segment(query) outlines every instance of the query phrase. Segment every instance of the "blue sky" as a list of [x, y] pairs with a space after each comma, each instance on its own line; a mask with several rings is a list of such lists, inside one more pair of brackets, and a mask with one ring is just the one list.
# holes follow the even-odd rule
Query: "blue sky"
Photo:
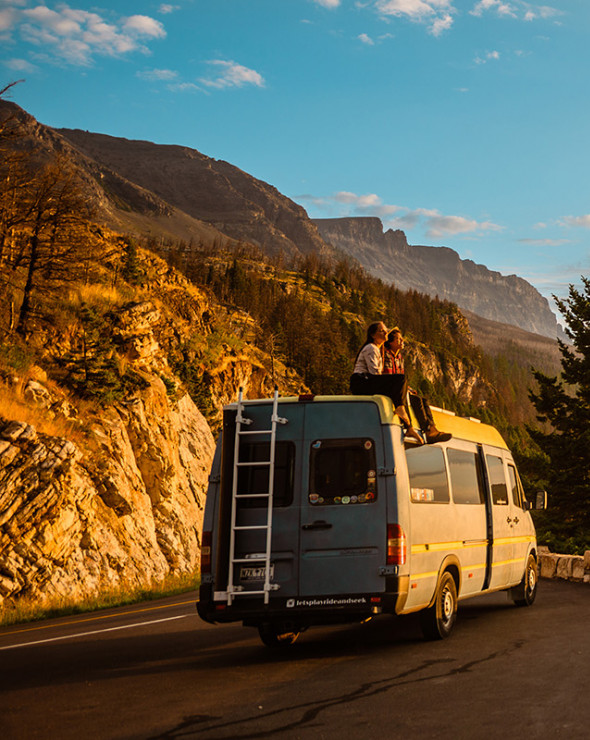
[[590, 275], [590, 115], [590, 0], [556, 0], [547, 4], [521, 0], [181, 0], [165, 3], [128, 0], [39, 4], [36, 0], [0, 0], [0, 87], [13, 80], [26, 80], [12, 90], [12, 99], [45, 124], [192, 147], [211, 157], [225, 160], [266, 181], [306, 208], [310, 216], [377, 215], [388, 228], [403, 228], [411, 244], [443, 245], [492, 269], [526, 278], [545, 295], [566, 295], [568, 284]]

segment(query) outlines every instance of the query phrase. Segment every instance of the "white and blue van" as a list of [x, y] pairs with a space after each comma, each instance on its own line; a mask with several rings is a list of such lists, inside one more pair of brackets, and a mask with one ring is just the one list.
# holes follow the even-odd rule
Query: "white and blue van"
[[[208, 623], [240, 622], [257, 628], [265, 645], [290, 645], [309, 626], [362, 621], [374, 615], [419, 612], [424, 636], [433, 639], [447, 638], [455, 622], [458, 600], [505, 589], [516, 605], [532, 605], [537, 590], [537, 548], [535, 530], [512, 455], [496, 428], [433, 407], [436, 428], [453, 434], [449, 442], [421, 446], [404, 439], [402, 426], [387, 396], [303, 396], [243, 401], [241, 393], [238, 402], [224, 407], [223, 428], [213, 462], [204, 517], [198, 614]], [[545, 508], [544, 491], [535, 503], [535, 508]]]

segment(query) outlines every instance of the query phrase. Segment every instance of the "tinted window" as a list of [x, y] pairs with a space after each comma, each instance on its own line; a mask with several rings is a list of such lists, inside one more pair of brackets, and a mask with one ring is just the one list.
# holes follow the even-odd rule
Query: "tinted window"
[[426, 446], [407, 449], [406, 453], [410, 483], [411, 500], [415, 502], [449, 502], [449, 492], [443, 452], [441, 448]]
[[[237, 494], [269, 493], [269, 466], [262, 464], [270, 459], [270, 442], [241, 442], [240, 447], [239, 461], [251, 463], [261, 462], [261, 464], [238, 468], [238, 479]], [[280, 441], [275, 444], [275, 460], [273, 498], [273, 506], [282, 507], [290, 505], [293, 500], [294, 455], [295, 449], [292, 442]], [[252, 508], [267, 507], [267, 499], [261, 498], [246, 498], [238, 500], [240, 508]]]
[[515, 467], [509, 464], [508, 469], [509, 480], [514, 504], [521, 508], [524, 508], [525, 497], [519, 477]]
[[310, 483], [309, 502], [314, 505], [331, 504], [338, 505], [370, 503], [377, 498], [375, 445], [372, 439], [317, 440], [312, 443], [310, 454]]
[[504, 471], [504, 466], [501, 458], [487, 455], [486, 458], [490, 481], [493, 503], [497, 505], [508, 505], [508, 495]]
[[450, 476], [453, 494], [453, 501], [458, 504], [482, 504], [484, 500], [484, 487], [480, 461], [478, 453], [460, 450], [447, 449]]

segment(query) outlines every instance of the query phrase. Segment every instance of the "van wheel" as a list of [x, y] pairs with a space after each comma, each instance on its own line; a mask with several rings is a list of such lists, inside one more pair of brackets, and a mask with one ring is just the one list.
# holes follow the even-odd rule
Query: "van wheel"
[[453, 577], [449, 571], [445, 571], [442, 575], [434, 602], [432, 606], [420, 612], [420, 619], [422, 631], [426, 639], [434, 640], [448, 638], [456, 619], [457, 605], [457, 588]]
[[291, 631], [287, 629], [285, 625], [277, 625], [266, 623], [258, 625], [259, 634], [262, 641], [267, 647], [274, 648], [281, 648], [290, 646], [296, 641], [300, 634], [300, 631]]
[[529, 606], [533, 604], [536, 596], [538, 581], [538, 567], [534, 556], [531, 553], [528, 558], [524, 575], [519, 585], [509, 590], [509, 596], [516, 606]]

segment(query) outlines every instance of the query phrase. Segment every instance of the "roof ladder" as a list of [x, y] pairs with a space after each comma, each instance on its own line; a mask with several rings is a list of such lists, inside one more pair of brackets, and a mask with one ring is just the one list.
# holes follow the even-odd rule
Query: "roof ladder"
[[[237, 407], [233, 465], [229, 566], [227, 591], [228, 607], [234, 598], [241, 595], [263, 595], [265, 604], [269, 603], [270, 590], [278, 590], [279, 585], [271, 582], [271, 552], [273, 497], [276, 437], [277, 424], [286, 424], [288, 420], [278, 416], [278, 389], [275, 385], [270, 429], [256, 430], [243, 429], [252, 424], [252, 419], [244, 417], [243, 388], [239, 389]], [[268, 491], [263, 493], [238, 493], [238, 473], [240, 468], [245, 466], [268, 467]], [[257, 525], [240, 526], [236, 524], [237, 520], [238, 500], [243, 499], [267, 499], [265, 522]], [[235, 558], [237, 533], [246, 530], [266, 531], [264, 552], [256, 553], [257, 557], [251, 558]], [[254, 435], [269, 436], [269, 459], [264, 461], [240, 462], [239, 455], [241, 438]], [[261, 590], [246, 590], [242, 585], [234, 585], [234, 566], [239, 563], [257, 563], [264, 567], [264, 583]]]

